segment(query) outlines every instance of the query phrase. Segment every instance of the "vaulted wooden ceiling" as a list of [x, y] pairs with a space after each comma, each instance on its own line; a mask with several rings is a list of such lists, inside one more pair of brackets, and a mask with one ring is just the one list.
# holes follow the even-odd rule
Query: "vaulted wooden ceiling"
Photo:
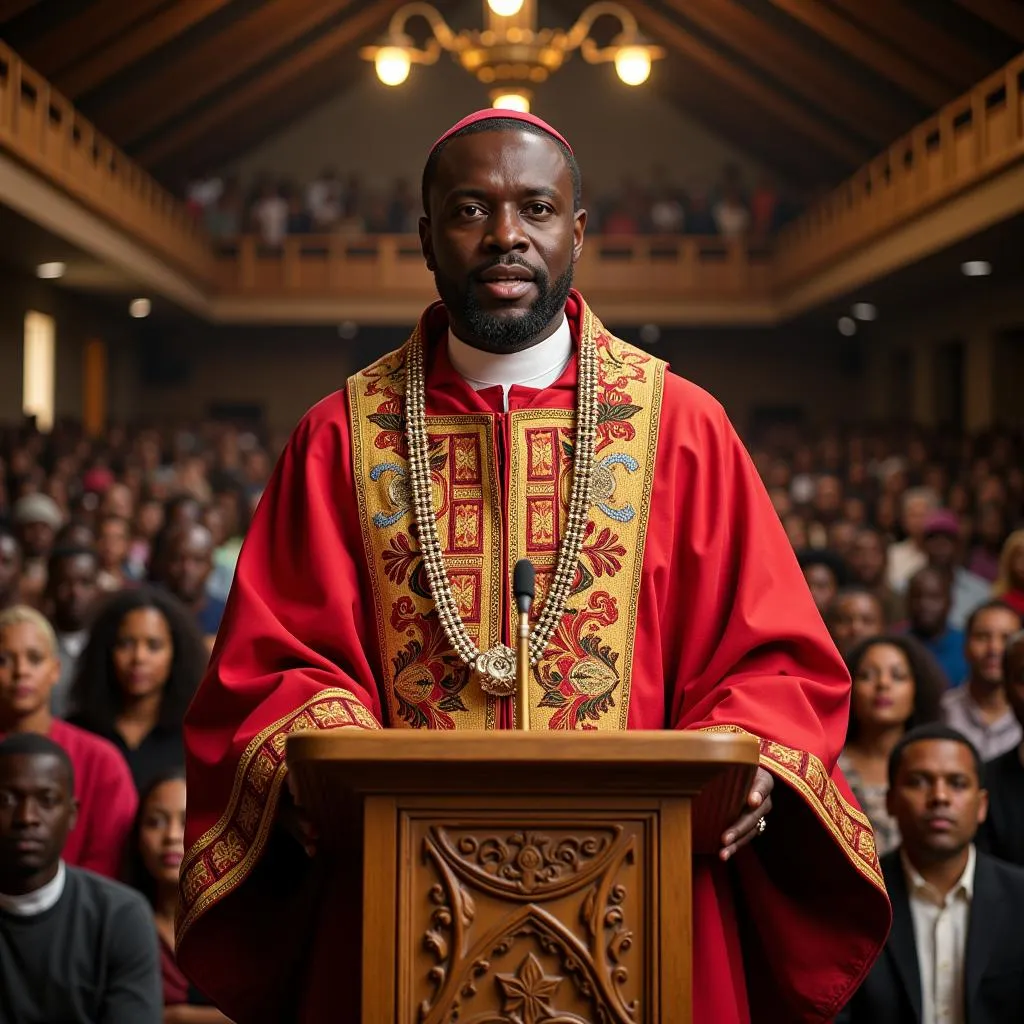
[[[669, 58], [657, 65], [651, 82], [677, 105], [750, 154], [797, 181], [825, 183], [839, 179], [940, 106], [1007, 61], [1024, 47], [1024, 0], [627, 0], [646, 34], [667, 48]], [[359, 47], [377, 39], [402, 0], [0, 0], [0, 37], [61, 90], [114, 141], [160, 177], [170, 179], [215, 167], [240, 154], [374, 69], [356, 56]], [[568, 25], [585, 5], [584, 0], [542, 0], [540, 21], [545, 26]], [[471, 3], [436, 2], [459, 28], [480, 25]]]

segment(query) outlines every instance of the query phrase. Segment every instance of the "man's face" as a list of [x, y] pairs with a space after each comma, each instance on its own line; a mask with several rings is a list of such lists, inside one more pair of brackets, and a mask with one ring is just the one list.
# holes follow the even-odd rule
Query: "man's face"
[[857, 643], [870, 637], [878, 636], [885, 632], [885, 625], [881, 605], [873, 595], [866, 593], [852, 593], [839, 598], [834, 602], [829, 615], [829, 629], [839, 651], [845, 656]]
[[202, 598], [207, 580], [212, 570], [212, 542], [209, 532], [201, 526], [193, 526], [173, 534], [168, 538], [162, 578], [165, 584], [172, 593], [187, 604], [194, 604]]
[[88, 554], [81, 554], [61, 559], [55, 563], [49, 585], [53, 601], [54, 621], [58, 628], [64, 630], [77, 630], [84, 627], [93, 608], [99, 592], [97, 582], [98, 566], [96, 558]]
[[56, 530], [48, 523], [39, 521], [23, 523], [20, 528], [20, 538], [25, 552], [32, 557], [41, 557], [47, 555], [53, 547]]
[[913, 862], [920, 864], [945, 860], [962, 852], [973, 839], [979, 825], [985, 820], [988, 806], [988, 793], [981, 789], [973, 758], [966, 744], [952, 740], [928, 739], [911, 743], [903, 752], [896, 776], [887, 798], [888, 811], [897, 819], [905, 847]]
[[932, 533], [925, 537], [923, 545], [929, 564], [945, 570], [951, 570], [957, 561], [958, 542], [956, 537], [946, 533]]
[[0, 757], [0, 884], [7, 893], [16, 894], [32, 891], [47, 880], [45, 876], [55, 868], [77, 815], [77, 809], [66, 768], [58, 758], [50, 754], [17, 754]]
[[96, 547], [100, 557], [105, 567], [112, 570], [120, 569], [126, 560], [128, 555], [130, 539], [127, 521], [120, 519], [106, 519], [100, 526]]
[[945, 630], [950, 609], [951, 601], [949, 582], [938, 572], [922, 571], [913, 577], [909, 585], [907, 595], [907, 608], [910, 621], [914, 629], [926, 636], [936, 636]]
[[0, 535], [0, 599], [13, 594], [17, 587], [20, 576], [22, 562], [20, 548], [16, 540], [11, 535]]
[[849, 551], [849, 564], [857, 579], [865, 585], [873, 586], [879, 582], [884, 572], [886, 564], [886, 553], [884, 545], [880, 537], [872, 531], [863, 531], [857, 535]]
[[923, 534], [925, 524], [932, 509], [931, 503], [925, 498], [916, 497], [908, 499], [905, 505], [902, 516], [904, 529], [909, 537], [916, 540], [920, 540]]
[[811, 564], [804, 569], [804, 576], [818, 610], [823, 613], [835, 597], [838, 587], [836, 579], [831, 569], [823, 564]]
[[990, 608], [976, 614], [966, 639], [965, 652], [972, 680], [994, 687], [1001, 685], [1003, 678], [1003, 659], [1008, 639], [1021, 629], [1021, 618], [1010, 609]]
[[452, 139], [441, 154], [429, 195], [429, 215], [420, 220], [422, 250], [456, 335], [478, 348], [498, 353], [522, 350], [550, 335], [558, 325], [572, 279], [573, 267], [581, 252], [586, 221], [586, 211], [574, 211], [573, 180], [562, 150], [553, 139], [523, 131], [496, 131], [477, 132]]
[[1005, 671], [1004, 678], [1005, 693], [1018, 721], [1024, 726], [1024, 639], [1018, 639], [1009, 645], [1005, 656], [1004, 667]]

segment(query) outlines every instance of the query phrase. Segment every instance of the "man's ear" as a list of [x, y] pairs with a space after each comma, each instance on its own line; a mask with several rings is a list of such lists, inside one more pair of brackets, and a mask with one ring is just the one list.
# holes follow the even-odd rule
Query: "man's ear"
[[583, 209], [578, 209], [574, 215], [574, 224], [573, 231], [574, 239], [572, 260], [574, 264], [580, 259], [583, 250], [583, 246], [585, 231], [587, 220], [587, 212]]
[[430, 220], [426, 215], [419, 219], [418, 225], [421, 245], [421, 249], [428, 271], [432, 272], [436, 270], [436, 262], [434, 256], [430, 228]]

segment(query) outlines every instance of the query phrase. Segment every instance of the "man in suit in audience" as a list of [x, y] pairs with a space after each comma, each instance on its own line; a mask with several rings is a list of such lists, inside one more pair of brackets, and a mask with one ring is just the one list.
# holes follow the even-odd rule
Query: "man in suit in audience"
[[[979, 834], [979, 846], [990, 854], [1008, 862], [1024, 866], [1024, 743], [1020, 743], [985, 766], [986, 778], [989, 791], [989, 814]], [[1015, 634], [1007, 641], [1003, 658], [1003, 685], [1007, 700], [1018, 722], [1024, 729], [1024, 630]]]
[[904, 844], [880, 862], [893, 908], [893, 925], [885, 950], [835, 1024], [1011, 1024], [1024, 1018], [1024, 871], [976, 851], [973, 839], [987, 812], [988, 796], [983, 786], [981, 761], [974, 746], [961, 734], [945, 725], [928, 725], [909, 731], [894, 748], [889, 761], [889, 810], [898, 820]]

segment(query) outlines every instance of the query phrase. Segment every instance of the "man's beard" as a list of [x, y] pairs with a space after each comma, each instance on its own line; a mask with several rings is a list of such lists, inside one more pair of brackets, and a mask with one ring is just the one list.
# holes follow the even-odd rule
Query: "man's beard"
[[[483, 343], [489, 351], [500, 353], [516, 352], [529, 347], [563, 309], [573, 283], [573, 263], [552, 283], [545, 269], [529, 264], [519, 256], [512, 255], [497, 260], [469, 277], [461, 284], [442, 276], [435, 269], [434, 276], [437, 290], [450, 315], [460, 321], [475, 339]], [[478, 274], [492, 266], [527, 266], [533, 271], [537, 297], [526, 312], [508, 315], [498, 315], [481, 307], [473, 285]]]

